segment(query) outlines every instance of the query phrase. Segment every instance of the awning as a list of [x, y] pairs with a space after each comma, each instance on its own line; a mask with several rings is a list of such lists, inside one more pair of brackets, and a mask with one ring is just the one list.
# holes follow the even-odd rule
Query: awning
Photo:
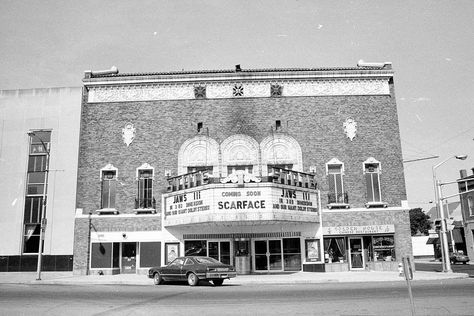
[[439, 244], [439, 238], [428, 238], [427, 242], [425, 243], [428, 244]]

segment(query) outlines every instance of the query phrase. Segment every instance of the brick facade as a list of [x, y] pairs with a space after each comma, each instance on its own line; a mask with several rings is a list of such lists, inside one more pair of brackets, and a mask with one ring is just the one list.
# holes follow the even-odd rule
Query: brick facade
[[[326, 173], [326, 163], [335, 158], [344, 163], [344, 184], [349, 196], [350, 209], [344, 212], [323, 214], [323, 223], [354, 225], [364, 225], [386, 223], [396, 223], [395, 241], [397, 246], [397, 256], [411, 253], [408, 212], [402, 209], [402, 202], [406, 197], [398, 121], [392, 75], [388, 74], [389, 94], [276, 97], [164, 100], [109, 102], [88, 102], [88, 92], [85, 88], [82, 109], [77, 190], [77, 208], [82, 209], [83, 215], [76, 219], [74, 257], [74, 270], [84, 271], [86, 263], [88, 223], [85, 215], [100, 209], [101, 193], [100, 170], [110, 163], [118, 170], [116, 208], [119, 214], [129, 216], [113, 218], [93, 217], [94, 224], [99, 231], [138, 230], [161, 230], [161, 221], [154, 215], [134, 218], [134, 199], [137, 194], [136, 168], [147, 162], [154, 168], [153, 192], [156, 199], [156, 209], [161, 215], [161, 194], [166, 192], [167, 182], [165, 176], [167, 169], [176, 175], [178, 163], [178, 151], [183, 143], [197, 134], [197, 123], [202, 121], [204, 133], [219, 143], [232, 135], [244, 134], [253, 138], [259, 143], [275, 131], [275, 121], [280, 120], [283, 132], [293, 137], [301, 146], [303, 158], [303, 172], [310, 172], [310, 167], [315, 166], [315, 174], [321, 194], [323, 209], [326, 209], [328, 188]], [[388, 210], [356, 211], [366, 207], [366, 191], [362, 163], [372, 156], [381, 163], [381, 184], [382, 200], [387, 203]], [[132, 123], [137, 132], [131, 144], [127, 147], [122, 138], [122, 130], [127, 123]], [[352, 141], [345, 135], [343, 124], [349, 117], [357, 123], [357, 132]], [[148, 79], [154, 76], [129, 77], [122, 75], [126, 79]], [[112, 78], [108, 84], [121, 85]], [[199, 83], [199, 76], [188, 79]], [[245, 82], [246, 77], [242, 75], [239, 82]], [[105, 77], [99, 79], [107, 82], [109, 78]]]

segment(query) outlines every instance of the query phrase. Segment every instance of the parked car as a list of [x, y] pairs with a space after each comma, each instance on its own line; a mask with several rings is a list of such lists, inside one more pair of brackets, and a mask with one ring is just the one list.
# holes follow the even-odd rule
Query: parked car
[[179, 257], [174, 260], [165, 267], [154, 267], [149, 269], [148, 273], [148, 277], [153, 278], [155, 286], [161, 284], [165, 281], [187, 281], [189, 285], [193, 286], [197, 285], [202, 280], [212, 281], [215, 286], [219, 286], [223, 284], [224, 279], [228, 279], [236, 277], [236, 271], [234, 267], [230, 265], [224, 264], [217, 260], [210, 257], [194, 256], [186, 256], [184, 257]]
[[462, 262], [463, 264], [467, 264], [468, 261], [469, 263], [469, 257], [462, 252], [458, 251], [450, 254], [450, 260], [452, 264], [459, 263], [457, 262]]

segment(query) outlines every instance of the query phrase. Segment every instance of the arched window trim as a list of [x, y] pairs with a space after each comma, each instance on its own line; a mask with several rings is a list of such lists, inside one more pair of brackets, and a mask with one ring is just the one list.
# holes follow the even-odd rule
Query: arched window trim
[[100, 178], [101, 182], [103, 179], [103, 175], [104, 171], [115, 171], [115, 179], [118, 179], [118, 169], [111, 164], [107, 164], [106, 166], [101, 169], [100, 170]]
[[[256, 175], [261, 175], [261, 165], [260, 150], [258, 142], [253, 138], [247, 135], [243, 134], [236, 134], [227, 138], [221, 143], [220, 148], [221, 156], [222, 176], [225, 177], [228, 175], [228, 170], [227, 170], [229, 166], [243, 166], [245, 165], [252, 166], [252, 173]], [[239, 146], [244, 146], [248, 148], [249, 154], [250, 159], [236, 160], [229, 159], [233, 148]]]
[[340, 165], [341, 167], [341, 172], [343, 176], [345, 173], [345, 167], [344, 163], [340, 161], [340, 160], [336, 158], [332, 158], [330, 161], [325, 164], [326, 168], [326, 175], [330, 174], [329, 173], [329, 165]]
[[[267, 175], [268, 165], [293, 165], [292, 170], [297, 171], [303, 171], [302, 152], [301, 148], [298, 142], [292, 137], [286, 134], [280, 133], [276, 133], [271, 135], [270, 135], [263, 139], [260, 144], [261, 158], [261, 164], [264, 176]], [[288, 148], [289, 152], [294, 154], [287, 159], [277, 159], [272, 151], [272, 158], [267, 158], [269, 157], [268, 153], [273, 150], [273, 148], [278, 145], [282, 145]]]
[[[214, 173], [218, 172], [219, 168], [219, 145], [216, 140], [206, 135], [196, 135], [196, 136], [185, 141], [181, 146], [178, 153], [178, 174], [187, 174], [187, 167], [195, 167], [199, 166], [208, 167], [213, 167], [214, 171], [212, 172]], [[200, 163], [190, 163], [187, 153], [198, 147], [205, 147], [206, 156], [204, 164]]]

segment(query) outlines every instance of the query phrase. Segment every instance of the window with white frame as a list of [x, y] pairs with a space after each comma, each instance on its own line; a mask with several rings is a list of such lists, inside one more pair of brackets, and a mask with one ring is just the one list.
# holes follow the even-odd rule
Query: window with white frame
[[379, 162], [372, 158], [364, 162], [364, 171], [366, 184], [367, 202], [370, 203], [376, 203], [382, 201], [381, 197], [380, 178], [380, 162]]
[[116, 194], [117, 178], [117, 169], [112, 166], [113, 165], [109, 165], [101, 171], [101, 209], [114, 209], [115, 207]]
[[154, 171], [152, 167], [146, 164], [137, 169], [138, 189], [138, 195], [136, 201], [136, 209], [155, 209], [155, 202], [153, 196], [153, 175]]
[[335, 158], [326, 164], [326, 168], [328, 184], [329, 189], [328, 192], [328, 204], [348, 204], [348, 199], [347, 195], [344, 190], [344, 184], [343, 180], [344, 170], [344, 164]]

